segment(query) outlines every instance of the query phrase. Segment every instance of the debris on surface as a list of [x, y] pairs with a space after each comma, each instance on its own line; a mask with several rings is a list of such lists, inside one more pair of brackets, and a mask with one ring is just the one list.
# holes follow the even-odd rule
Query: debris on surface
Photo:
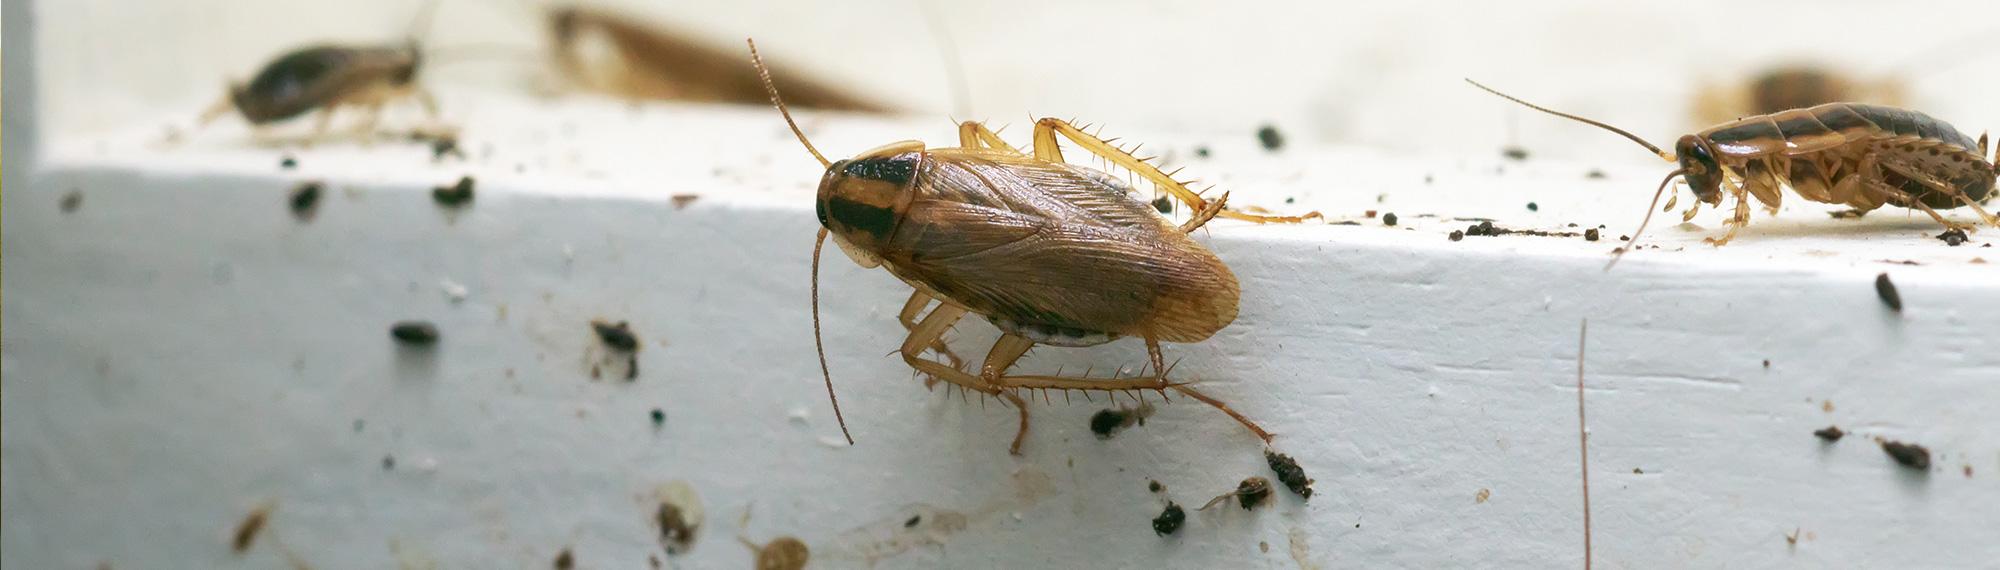
[[1093, 415], [1090, 421], [1091, 431], [1100, 439], [1108, 439], [1112, 437], [1119, 431], [1135, 424], [1143, 425], [1145, 419], [1155, 411], [1149, 403], [1142, 403], [1132, 408], [1110, 408], [1102, 410]]
[[1266, 450], [1265, 455], [1268, 466], [1278, 475], [1278, 480], [1293, 492], [1305, 499], [1309, 500], [1313, 493], [1311, 485], [1314, 481], [1306, 476], [1303, 470], [1293, 458], [1287, 455]]
[[669, 197], [670, 201], [676, 210], [683, 209], [690, 205], [701, 197], [697, 194], [676, 194]]
[[59, 201], [59, 210], [63, 213], [73, 213], [79, 209], [83, 200], [83, 195], [81, 191], [73, 189], [64, 194]]
[[391, 329], [392, 338], [406, 345], [421, 346], [427, 346], [435, 343], [439, 338], [439, 332], [435, 325], [427, 321], [419, 321], [414, 320], [395, 323]]
[[653, 408], [650, 413], [650, 418], [655, 429], [662, 428], [666, 419], [666, 415], [661, 408]]
[[1529, 158], [1530, 154], [1528, 150], [1523, 147], [1513, 145], [1502, 148], [1502, 154], [1505, 158], [1516, 161], [1524, 161]]
[[290, 210], [296, 218], [302, 221], [311, 219], [316, 211], [316, 207], [322, 194], [323, 186], [320, 182], [315, 181], [301, 182], [291, 192], [288, 201]]
[[1173, 534], [1182, 526], [1186, 519], [1185, 510], [1177, 504], [1169, 502], [1161, 514], [1152, 520], [1152, 527], [1158, 536], [1163, 536]]
[[1262, 503], [1272, 495], [1271, 486], [1268, 479], [1261, 477], [1250, 477], [1241, 482], [1235, 494], [1238, 498], [1240, 506], [1246, 510], [1250, 510]]
[[1448, 237], [1449, 240], [1455, 242], [1460, 241], [1464, 238], [1465, 234], [1462, 230], [1453, 230]]
[[231, 544], [233, 552], [239, 555], [246, 553], [253, 545], [267, 523], [270, 515], [276, 506], [274, 502], [267, 501], [252, 509], [238, 524], [232, 536]]
[[1480, 488], [1475, 495], [1475, 504], [1482, 504], [1487, 502], [1491, 496], [1491, 491], [1487, 488]]
[[1151, 204], [1158, 212], [1164, 215], [1171, 215], [1174, 203], [1171, 197], [1163, 195], [1153, 200]]
[[1900, 312], [1904, 309], [1899, 293], [1886, 272], [1878, 275], [1875, 281], [1875, 287], [1878, 294], [1884, 304], [1893, 311]]
[[1596, 228], [1588, 228], [1583, 234], [1584, 240], [1594, 242], [1600, 240], [1600, 231]]
[[1283, 148], [1285, 141], [1283, 134], [1279, 132], [1275, 126], [1267, 124], [1259, 128], [1256, 134], [1259, 141], [1265, 150], [1270, 151], [1277, 151]]
[[1524, 235], [1540, 237], [1576, 237], [1584, 234], [1573, 232], [1555, 232], [1539, 230], [1518, 230], [1495, 226], [1491, 221], [1482, 221], [1469, 227], [1462, 233], [1466, 236], [1490, 236], [1513, 235]]
[[757, 549], [754, 562], [756, 570], [801, 570], [806, 567], [810, 559], [810, 549], [804, 542], [797, 538], [789, 536], [784, 536], [775, 539]]
[[1207, 158], [1212, 154], [1209, 148], [1205, 146], [1197, 146], [1194, 151], [1195, 155], [1200, 158]]
[[1538, 211], [1539, 208], [1537, 202], [1530, 202], [1525, 205], [1527, 209], [1532, 212]]
[[284, 169], [293, 169], [297, 167], [298, 163], [295, 157], [289, 155], [285, 155], [281, 158], [280, 167]]
[[453, 156], [463, 161], [467, 157], [458, 144], [458, 140], [455, 135], [444, 135], [432, 138], [430, 142], [433, 162], [441, 162], [446, 156]]
[[553, 566], [555, 570], [573, 570], [575, 567], [575, 561], [571, 548], [565, 547], [559, 553], [553, 561]]
[[1927, 470], [1931, 464], [1930, 451], [1921, 445], [1885, 440], [1877, 440], [1884, 452], [1894, 459], [1897, 463], [1909, 468], [1921, 470]]
[[1845, 436], [1845, 432], [1836, 426], [1828, 426], [1828, 427], [1813, 431], [1814, 435], [1827, 442], [1837, 442]]
[[1383, 214], [1382, 221], [1386, 226], [1396, 226], [1398, 222], [1398, 218], [1396, 214], [1392, 212]]
[[1969, 238], [1963, 229], [1955, 228], [1951, 228], [1935, 236], [1938, 239], [1953, 247], [1959, 246], [1967, 242]]
[[628, 322], [624, 321], [613, 323], [603, 320], [593, 320], [590, 324], [599, 339], [608, 346], [622, 352], [629, 352], [636, 351], [639, 345], [639, 340], [635, 333], [631, 330]]
[[1587, 172], [1585, 176], [1588, 179], [1603, 179], [1607, 177], [1606, 173], [1600, 169], [1592, 169]]
[[1148, 490], [1153, 493], [1160, 493], [1165, 490], [1165, 486], [1156, 480], [1149, 480], [1148, 485]]
[[653, 516], [654, 522], [659, 526], [660, 540], [668, 555], [675, 555], [687, 552], [695, 542], [704, 514], [702, 506], [691, 486], [681, 481], [674, 481], [660, 487], [655, 493], [658, 504]]
[[463, 176], [454, 185], [434, 187], [432, 194], [435, 202], [442, 206], [449, 207], [460, 207], [473, 201], [474, 197], [475, 182], [472, 176]]

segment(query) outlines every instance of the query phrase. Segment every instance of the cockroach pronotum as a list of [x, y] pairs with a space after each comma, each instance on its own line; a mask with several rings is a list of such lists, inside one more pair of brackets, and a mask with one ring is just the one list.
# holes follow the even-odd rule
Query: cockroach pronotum
[[1699, 202], [1683, 213], [1683, 219], [1692, 219], [1702, 201], [1719, 208], [1725, 189], [1736, 201], [1725, 235], [1704, 240], [1719, 247], [1731, 240], [1750, 217], [1749, 195], [1774, 213], [1780, 204], [1782, 185], [1810, 201], [1846, 205], [1862, 213], [1887, 204], [1919, 209], [1950, 229], [1966, 229], [1940, 215], [1936, 210], [1970, 206], [1987, 224], [2000, 226], [2000, 222], [1979, 205], [1993, 194], [1996, 158], [1988, 159], [1985, 135], [1975, 141], [1948, 124], [1919, 112], [1886, 106], [1851, 103], [1832, 103], [1739, 119], [1679, 138], [1672, 154], [1628, 132], [1597, 121], [1545, 108], [1500, 92], [1468, 79], [1468, 83], [1508, 100], [1542, 112], [1588, 124], [1624, 136], [1679, 167], [1662, 180], [1646, 216], [1626, 246], [1617, 249], [1611, 264], [1636, 244], [1668, 184], [1676, 177], [1684, 179]]
[[[862, 267], [882, 267], [915, 289], [898, 316], [909, 333], [899, 353], [914, 370], [969, 391], [1002, 398], [1018, 408], [1021, 422], [1009, 450], [1018, 455], [1028, 428], [1026, 404], [1018, 390], [1137, 391], [1178, 392], [1222, 410], [1268, 443], [1270, 433], [1220, 401], [1170, 380], [1159, 342], [1198, 343], [1234, 321], [1238, 311], [1239, 285], [1229, 268], [1188, 234], [1217, 216], [1256, 222], [1301, 222], [1318, 214], [1295, 217], [1254, 215], [1224, 209], [1228, 194], [1209, 201], [1144, 159], [1059, 119], [1045, 118], [1035, 123], [1032, 154], [1024, 154], [977, 121], [959, 123], [960, 147], [927, 149], [921, 141], [894, 142], [841, 161], [829, 161], [814, 148], [792, 119], [751, 42], [751, 57], [770, 98], [802, 145], [826, 168], [817, 190], [818, 235], [813, 256], [813, 304], [816, 347], [831, 399], [832, 386], [819, 336], [817, 281], [819, 252], [829, 233], [839, 248]], [[1035, 344], [1085, 348], [1127, 336], [1144, 338], [1151, 365], [1137, 376], [1008, 375], [1008, 371]], [[1058, 136], [1150, 182], [1189, 206], [1194, 215], [1177, 226], [1135, 195], [1131, 186], [1115, 176], [1064, 162]], [[941, 337], [967, 313], [983, 316], [1003, 332], [976, 373], [966, 372]], [[938, 352], [948, 363], [924, 358], [926, 350]]]
[[[754, 104], [763, 102], [766, 96], [755, 74], [743, 68], [738, 57], [671, 29], [643, 25], [635, 18], [604, 9], [562, 5], [548, 11], [547, 20], [556, 66], [567, 79], [585, 88], [627, 98]], [[792, 79], [792, 103], [807, 108], [878, 113], [890, 112], [891, 107], [832, 86]], [[590, 50], [601, 38], [604, 50]]]
[[424, 61], [418, 31], [425, 28], [436, 6], [435, 0], [424, 7], [403, 44], [363, 46], [323, 44], [292, 50], [267, 63], [248, 83], [234, 82], [227, 87], [227, 95], [203, 114], [198, 122], [205, 125], [234, 110], [253, 126], [264, 127], [319, 110], [314, 136], [324, 135], [337, 108], [350, 106], [364, 108], [368, 114], [360, 127], [372, 130], [384, 105], [394, 100], [416, 98], [433, 118], [439, 113], [435, 97], [415, 82]]

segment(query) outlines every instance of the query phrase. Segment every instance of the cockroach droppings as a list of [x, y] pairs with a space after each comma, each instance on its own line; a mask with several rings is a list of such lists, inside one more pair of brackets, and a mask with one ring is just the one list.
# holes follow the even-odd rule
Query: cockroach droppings
[[1100, 439], [1109, 439], [1119, 429], [1125, 425], [1127, 415], [1124, 411], [1115, 409], [1104, 409], [1093, 415], [1090, 421], [1090, 429]]
[[294, 188], [289, 197], [289, 206], [291, 211], [296, 218], [303, 221], [311, 218], [314, 214], [323, 190], [322, 184], [318, 182], [303, 182]]
[[1823, 440], [1830, 443], [1839, 441], [1845, 436], [1845, 432], [1836, 426], [1830, 426], [1814, 431], [1813, 434]]
[[593, 320], [590, 324], [599, 339], [608, 346], [622, 352], [633, 352], [639, 347], [639, 340], [635, 333], [630, 329], [628, 322], [624, 321], [613, 323], [603, 320]]
[[83, 195], [81, 191], [73, 189], [65, 193], [59, 200], [59, 210], [66, 214], [76, 212], [80, 207], [83, 200]]
[[1148, 490], [1153, 493], [1160, 493], [1164, 491], [1165, 487], [1164, 485], [1156, 480], [1148, 480]]
[[381, 468], [385, 471], [393, 471], [396, 465], [396, 460], [394, 456], [385, 454], [381, 460]]
[[239, 555], [246, 553], [253, 545], [268, 521], [270, 514], [276, 505], [267, 502], [255, 508], [238, 523], [232, 538], [232, 551]]
[[1267, 124], [1259, 128], [1256, 134], [1258, 139], [1265, 150], [1274, 152], [1282, 149], [1285, 143], [1285, 139], [1275, 126]]
[[1454, 242], [1461, 241], [1465, 237], [1465, 233], [1461, 230], [1454, 230], [1449, 234], [1448, 239]]
[[1899, 312], [1903, 311], [1903, 305], [1898, 292], [1886, 272], [1878, 275], [1875, 281], [1875, 287], [1879, 297], [1886, 306], [1894, 311]]
[[1185, 510], [1178, 504], [1170, 502], [1160, 514], [1152, 520], [1152, 527], [1158, 536], [1170, 535], [1176, 532], [1186, 520]]
[[1278, 480], [1293, 492], [1299, 495], [1304, 499], [1309, 500], [1313, 493], [1310, 486], [1314, 481], [1306, 476], [1303, 470], [1294, 459], [1287, 455], [1266, 450], [1265, 455], [1269, 467], [1277, 474]]
[[1968, 241], [1968, 237], [1966, 233], [1963, 229], [1955, 228], [1951, 228], [1935, 236], [1938, 239], [1953, 247], [1960, 246]]
[[1536, 212], [1539, 208], [1537, 202], [1530, 202], [1526, 204], [1527, 211]]
[[298, 164], [296, 158], [290, 155], [284, 155], [281, 159], [279, 164], [281, 168], [286, 170], [295, 169]]
[[1509, 146], [1502, 149], [1502, 154], [1505, 158], [1516, 161], [1524, 161], [1528, 159], [1530, 155], [1529, 151], [1523, 147], [1517, 146]]
[[1584, 240], [1594, 242], [1599, 240], [1601, 236], [1600, 231], [1596, 228], [1587, 228], [1584, 233]]
[[571, 570], [575, 568], [575, 561], [571, 548], [565, 547], [558, 554], [552, 563], [555, 570]]
[[914, 528], [922, 522], [922, 516], [920, 515], [913, 515], [903, 523], [903, 528]]
[[1899, 464], [1913, 469], [1926, 470], [1931, 466], [1930, 451], [1921, 445], [1884, 440], [1879, 442], [1883, 450]]
[[1607, 177], [1606, 173], [1599, 169], [1592, 169], [1585, 174], [1586, 179], [1603, 179]]
[[1164, 215], [1168, 215], [1172, 214], [1174, 203], [1170, 196], [1160, 196], [1151, 202], [1151, 205], [1160, 213]]
[[442, 206], [456, 208], [472, 202], [474, 198], [475, 182], [471, 176], [463, 176], [454, 184], [450, 186], [441, 186], [434, 188], [432, 194], [435, 202]]
[[662, 428], [666, 419], [666, 415], [661, 408], [653, 408], [650, 413], [650, 418], [655, 429], [659, 429]]
[[428, 346], [436, 343], [440, 335], [435, 325], [426, 321], [403, 321], [394, 324], [391, 329], [392, 338], [406, 345], [419, 346]]
[[1262, 477], [1250, 477], [1241, 482], [1235, 493], [1242, 508], [1246, 510], [1251, 510], [1262, 503], [1272, 495], [1270, 481]]
[[1210, 149], [1205, 146], [1198, 146], [1194, 151], [1195, 155], [1200, 158], [1206, 158], [1210, 157], [1211, 153]]
[[1398, 218], [1396, 214], [1392, 212], [1386, 213], [1382, 216], [1382, 223], [1387, 226], [1396, 226], [1398, 222]]

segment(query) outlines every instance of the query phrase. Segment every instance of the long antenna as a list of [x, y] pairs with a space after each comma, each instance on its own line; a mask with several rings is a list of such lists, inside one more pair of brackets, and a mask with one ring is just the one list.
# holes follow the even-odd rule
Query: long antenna
[[797, 138], [818, 161], [825, 167], [830, 167], [831, 163], [813, 146], [796, 124], [782, 100], [768, 70], [758, 53], [753, 39], [746, 39], [751, 55], [752, 63], [758, 72], [774, 106], [780, 111], [785, 121]]
[[1605, 266], [1604, 271], [1610, 271], [1622, 257], [1626, 253], [1636, 248], [1638, 242], [1649, 222], [1665, 190], [1674, 177], [1683, 175], [1688, 171], [1684, 169], [1677, 169], [1668, 174], [1662, 181], [1647, 209], [1641, 224], [1631, 237], [1625, 246], [1617, 249], [1612, 260]]
[[835, 412], [837, 421], [849, 445], [853, 445], [854, 441], [845, 423], [832, 384], [823, 346], [819, 313], [818, 279], [821, 249], [829, 231], [822, 227], [818, 232], [812, 256], [811, 302], [812, 308], [815, 345], [830, 401]]
[[1592, 562], [1591, 543], [1591, 519], [1589, 501], [1588, 468], [1588, 430], [1585, 415], [1584, 376], [1585, 349], [1587, 336], [1587, 318], [1582, 320], [1579, 336], [1579, 351], [1577, 367], [1577, 391], [1579, 415], [1579, 428], [1582, 482], [1584, 542], [1584, 569], [1589, 570]]
[[1607, 130], [1625, 137], [1642, 146], [1657, 155], [1671, 162], [1676, 160], [1673, 155], [1662, 151], [1656, 146], [1631, 133], [1598, 121], [1546, 108], [1506, 94], [1467, 78], [1467, 83], [1500, 97], [1535, 110], [1561, 117], [1581, 122]]

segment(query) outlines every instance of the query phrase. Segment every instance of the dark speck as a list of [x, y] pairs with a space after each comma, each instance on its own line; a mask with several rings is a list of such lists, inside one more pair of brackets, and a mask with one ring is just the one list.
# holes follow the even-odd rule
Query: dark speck
[[1881, 441], [1881, 448], [1899, 464], [1913, 469], [1926, 470], [1931, 466], [1930, 453], [1927, 448], [1920, 445], [1893, 441]]
[[302, 182], [291, 192], [289, 200], [289, 207], [294, 216], [300, 220], [308, 220], [313, 216], [322, 193], [322, 184], [318, 182]]
[[599, 339], [607, 345], [622, 352], [632, 352], [638, 348], [639, 340], [624, 320], [614, 323], [602, 320], [593, 320], [591, 325]]
[[1592, 169], [1585, 174], [1586, 178], [1591, 179], [1601, 179], [1606, 178], [1606, 173], [1598, 169]]
[[1398, 216], [1392, 212], [1390, 213], [1385, 213], [1381, 219], [1385, 226], [1396, 226], [1398, 222]]
[[1845, 432], [1836, 426], [1831, 426], [1814, 431], [1812, 434], [1828, 442], [1836, 442], [1845, 436]]
[[1165, 536], [1175, 533], [1185, 521], [1186, 517], [1185, 510], [1177, 504], [1170, 502], [1162, 513], [1152, 520], [1152, 527], [1158, 536]]
[[446, 156], [454, 156], [462, 160], [466, 157], [464, 152], [460, 148], [456, 137], [450, 136], [441, 136], [431, 140], [431, 148], [434, 162], [442, 161]]
[[393, 455], [385, 455], [381, 460], [381, 468], [385, 471], [390, 471], [394, 469], [396, 464], [396, 461]]
[[1263, 148], [1268, 151], [1277, 151], [1283, 148], [1285, 140], [1283, 136], [1275, 126], [1267, 124], [1259, 128], [1256, 134]]
[[1209, 148], [1205, 146], [1199, 146], [1194, 151], [1197, 157], [1204, 158], [1208, 158], [1211, 153]]
[[79, 209], [83, 200], [83, 195], [80, 190], [71, 190], [62, 196], [59, 202], [59, 208], [62, 213], [73, 213]]
[[1584, 238], [1588, 241], [1598, 241], [1600, 238], [1600, 231], [1596, 228], [1588, 228], [1584, 233]]
[[1090, 421], [1090, 427], [1092, 431], [1099, 439], [1109, 439], [1116, 431], [1127, 423], [1128, 412], [1117, 409], [1104, 409], [1093, 415]]
[[1529, 156], [1529, 151], [1523, 147], [1517, 146], [1509, 146], [1502, 149], [1503, 156], [1509, 159], [1517, 161], [1525, 161]]
[[432, 323], [425, 321], [403, 321], [393, 324], [391, 331], [392, 337], [396, 340], [407, 345], [426, 346], [433, 344], [439, 339], [439, 331]]
[[1953, 228], [1935, 236], [1938, 239], [1944, 241], [1947, 245], [1955, 247], [1963, 244], [1969, 239], [1966, 233], [1963, 229]]
[[661, 408], [653, 408], [650, 413], [650, 417], [653, 424], [656, 429], [662, 427], [666, 419], [666, 415]]
[[298, 164], [297, 159], [289, 155], [281, 157], [280, 166], [284, 169], [293, 169], [297, 167]]
[[1148, 485], [1149, 492], [1160, 493], [1165, 489], [1165, 486], [1156, 480], [1149, 480]]
[[1534, 202], [1529, 202], [1526, 206], [1528, 210], [1532, 212], [1534, 211], [1538, 211], [1538, 204]]
[[1287, 455], [1273, 452], [1266, 450], [1265, 455], [1269, 467], [1277, 474], [1279, 481], [1289, 489], [1303, 498], [1309, 500], [1313, 493], [1310, 486], [1314, 481], [1306, 476], [1303, 470], [1293, 458]]
[[1901, 312], [1903, 308], [1899, 293], [1886, 273], [1880, 273], [1875, 281], [1875, 288], [1882, 302], [1893, 311]]
[[555, 570], [573, 570], [575, 566], [574, 557], [570, 548], [564, 547], [553, 561], [553, 566]]
[[1449, 234], [1448, 239], [1455, 242], [1463, 239], [1465, 235], [1463, 231], [1459, 230], [1454, 230]]
[[463, 176], [453, 186], [441, 186], [433, 189], [433, 198], [439, 205], [449, 207], [460, 207], [473, 201], [474, 197], [475, 180], [470, 176]]
[[1173, 202], [1171, 197], [1162, 195], [1151, 202], [1151, 204], [1156, 210], [1162, 214], [1171, 214], [1173, 210]]
[[921, 515], [914, 515], [905, 521], [903, 525], [906, 528], [914, 528], [923, 521]]

